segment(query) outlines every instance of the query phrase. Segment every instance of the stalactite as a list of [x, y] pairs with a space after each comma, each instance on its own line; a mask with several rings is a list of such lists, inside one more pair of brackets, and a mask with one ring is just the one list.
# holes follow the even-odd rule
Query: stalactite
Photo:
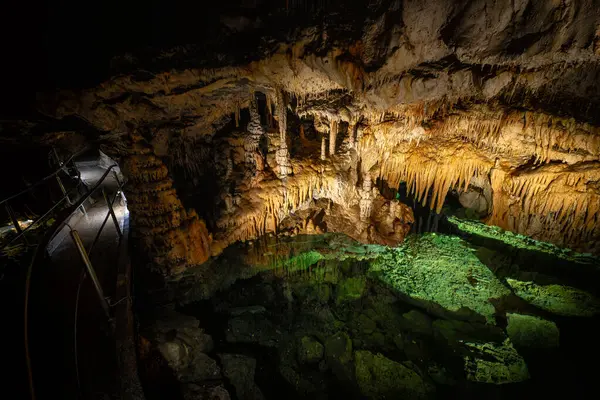
[[330, 156], [331, 156], [335, 155], [338, 130], [338, 121], [334, 120], [332, 120], [330, 126], [330, 131], [329, 148], [329, 152]]
[[257, 163], [257, 159], [262, 158], [258, 151], [261, 138], [264, 136], [264, 131], [261, 123], [255, 96], [253, 94], [249, 107], [250, 120], [247, 126], [248, 133], [244, 139], [244, 151], [245, 161], [247, 165], [245, 171], [250, 176], [254, 176], [257, 170], [261, 168], [263, 162]]
[[539, 237], [566, 245], [578, 245], [595, 242], [600, 236], [600, 192], [594, 187], [600, 179], [600, 173], [591, 162], [572, 166], [558, 164], [541, 166], [529, 171], [510, 174], [505, 172], [495, 172], [492, 176], [492, 185], [494, 192], [494, 208], [488, 222], [507, 229]]
[[321, 140], [321, 152], [320, 159], [323, 161], [325, 161], [327, 157], [326, 154], [326, 140], [325, 135], [322, 135]]
[[441, 159], [430, 158], [427, 154], [427, 150], [415, 150], [416, 145], [411, 152], [393, 154], [386, 160], [380, 161], [380, 177], [389, 183], [390, 187], [397, 187], [401, 181], [407, 182], [407, 187], [410, 194], [414, 195], [416, 200], [425, 205], [429, 203], [430, 207], [438, 213], [441, 212], [447, 193], [451, 188], [456, 187], [466, 190], [472, 177], [476, 175], [487, 175], [491, 167], [490, 162], [483, 159], [473, 158], [471, 154], [461, 156], [457, 154]]
[[316, 196], [323, 197], [333, 196], [337, 188], [334, 179], [323, 178], [312, 172], [308, 171], [303, 175], [290, 176], [285, 184], [280, 181], [271, 181], [268, 186], [252, 191], [249, 197], [250, 203], [237, 213], [231, 215], [219, 222], [218, 229], [224, 232], [222, 237], [216, 238], [215, 243], [212, 247], [213, 254], [217, 254], [230, 244], [239, 241], [243, 241], [256, 238], [270, 232], [275, 232], [280, 221], [286, 216], [300, 208]]
[[278, 178], [283, 179], [293, 173], [291, 162], [287, 145], [287, 107], [285, 101], [285, 96], [282, 90], [277, 90], [277, 99], [276, 110], [279, 128], [280, 138], [280, 145], [276, 152], [276, 161], [278, 168]]
[[281, 141], [284, 142], [286, 138], [287, 130], [287, 107], [285, 101], [285, 95], [281, 89], [277, 90], [276, 97], [277, 104], [276, 105], [276, 115], [279, 128], [280, 138]]
[[240, 119], [240, 107], [239, 102], [236, 102], [234, 115], [236, 128], [239, 128], [240, 124], [239, 125]]
[[355, 124], [350, 124], [348, 127], [348, 143], [350, 147], [350, 148], [354, 148], [355, 144], [355, 138], [357, 125]]

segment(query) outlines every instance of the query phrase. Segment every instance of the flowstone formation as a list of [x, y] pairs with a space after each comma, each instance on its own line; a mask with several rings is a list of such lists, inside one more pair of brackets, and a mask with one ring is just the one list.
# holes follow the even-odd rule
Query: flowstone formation
[[[396, 189], [404, 181], [413, 198], [439, 213], [450, 191], [486, 223], [575, 250], [597, 253], [600, 234], [600, 133], [599, 124], [600, 8], [591, 1], [534, 2], [530, 1], [381, 0], [366, 2], [292, 2], [254, 5], [265, 12], [248, 15], [248, 5], [239, 8], [241, 26], [228, 17], [203, 46], [182, 46], [115, 58], [120, 74], [88, 89], [40, 96], [39, 107], [46, 115], [60, 120], [75, 116], [100, 133], [108, 146], [117, 146], [133, 130], [141, 132], [156, 157], [166, 163], [183, 203], [196, 209], [213, 238], [209, 253], [215, 255], [234, 242], [252, 240], [264, 234], [342, 232], [364, 242], [391, 245], [401, 243], [414, 219], [408, 207], [380, 194], [382, 188]], [[181, 253], [180, 265], [196, 266], [206, 258]], [[247, 45], [235, 49], [222, 46], [242, 38]]]

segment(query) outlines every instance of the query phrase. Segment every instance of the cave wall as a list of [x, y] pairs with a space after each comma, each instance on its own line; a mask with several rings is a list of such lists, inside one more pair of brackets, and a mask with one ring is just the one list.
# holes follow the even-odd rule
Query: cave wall
[[[242, 15], [251, 23], [239, 25], [229, 20], [203, 46], [181, 46], [119, 57], [121, 69], [113, 77], [87, 89], [58, 91], [39, 95], [38, 110], [58, 120], [75, 117], [88, 123], [110, 147], [131, 148], [131, 132], [139, 132], [148, 153], [124, 156], [133, 185], [132, 218], [139, 234], [148, 239], [145, 248], [167, 256], [173, 272], [198, 263], [237, 240], [250, 240], [262, 234], [320, 230], [358, 225], [355, 235], [365, 241], [397, 243], [413, 218], [401, 205], [382, 200], [368, 182], [379, 180], [394, 188], [404, 181], [415, 198], [439, 212], [450, 189], [466, 195], [477, 190], [482, 215], [489, 224], [579, 250], [597, 252], [600, 235], [600, 58], [600, 2], [596, 0], [535, 1], [481, 0], [383, 0], [367, 2], [331, 2], [327, 7], [301, 1], [286, 5], [269, 3], [270, 13]], [[207, 221], [205, 225], [193, 211], [182, 211], [181, 197], [187, 200], [208, 175], [219, 181], [208, 193], [216, 205], [214, 211], [198, 210]], [[176, 175], [174, 187], [165, 168], [189, 171], [187, 179]], [[156, 203], [166, 218], [150, 218], [149, 203]], [[324, 210], [329, 222], [307, 212]], [[244, 47], [232, 44], [244, 36]], [[316, 204], [326, 198], [333, 205]]]

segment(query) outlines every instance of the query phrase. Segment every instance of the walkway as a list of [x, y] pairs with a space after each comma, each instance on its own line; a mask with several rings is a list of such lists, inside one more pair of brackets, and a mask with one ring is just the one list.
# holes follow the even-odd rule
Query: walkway
[[[75, 329], [75, 311], [78, 289], [84, 265], [71, 236], [69, 227], [65, 227], [53, 246], [44, 266], [40, 265], [33, 271], [29, 315], [30, 326], [29, 330], [33, 378], [37, 399], [53, 398], [70, 399], [80, 398], [93, 399], [111, 399], [118, 393], [116, 347], [110, 328], [90, 278], [86, 277], [81, 285], [79, 293], [77, 328]], [[119, 245], [119, 236], [110, 216], [97, 241], [91, 250], [90, 259], [106, 296], [114, 305], [119, 255], [119, 250], [127, 247]], [[100, 189], [93, 196], [93, 206], [86, 202], [86, 215], [78, 211], [69, 224], [80, 236], [88, 253], [108, 212], [108, 208]], [[106, 170], [97, 164], [86, 162], [79, 165], [82, 178], [88, 187], [93, 187]], [[123, 200], [119, 195], [114, 208], [122, 232], [128, 233], [128, 212]], [[101, 185], [109, 199], [113, 199], [118, 189], [117, 182], [112, 172]], [[77, 338], [77, 354], [74, 350], [75, 334]]]

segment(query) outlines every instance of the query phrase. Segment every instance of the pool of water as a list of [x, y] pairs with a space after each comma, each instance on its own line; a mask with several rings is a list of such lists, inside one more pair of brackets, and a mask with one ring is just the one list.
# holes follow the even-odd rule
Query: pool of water
[[[428, 233], [411, 235], [400, 248], [362, 245], [340, 235], [300, 236], [286, 239], [266, 238], [255, 243], [234, 245], [217, 258], [171, 286], [176, 305], [171, 312], [196, 320], [192, 331], [212, 340], [202, 351], [213, 361], [214, 374], [208, 378], [188, 373], [198, 358], [174, 359], [161, 347], [170, 367], [175, 369], [179, 383], [222, 387], [237, 399], [330, 399], [344, 398], [409, 399], [484, 398], [500, 399], [566, 395], [576, 398], [592, 398], [598, 371], [595, 361], [600, 349], [597, 339], [600, 305], [597, 299], [598, 265], [595, 258], [566, 251], [522, 237], [469, 222], [454, 221], [455, 230], [449, 234]], [[174, 325], [163, 341], [181, 342], [181, 326]], [[188, 354], [196, 342], [186, 339]]]

